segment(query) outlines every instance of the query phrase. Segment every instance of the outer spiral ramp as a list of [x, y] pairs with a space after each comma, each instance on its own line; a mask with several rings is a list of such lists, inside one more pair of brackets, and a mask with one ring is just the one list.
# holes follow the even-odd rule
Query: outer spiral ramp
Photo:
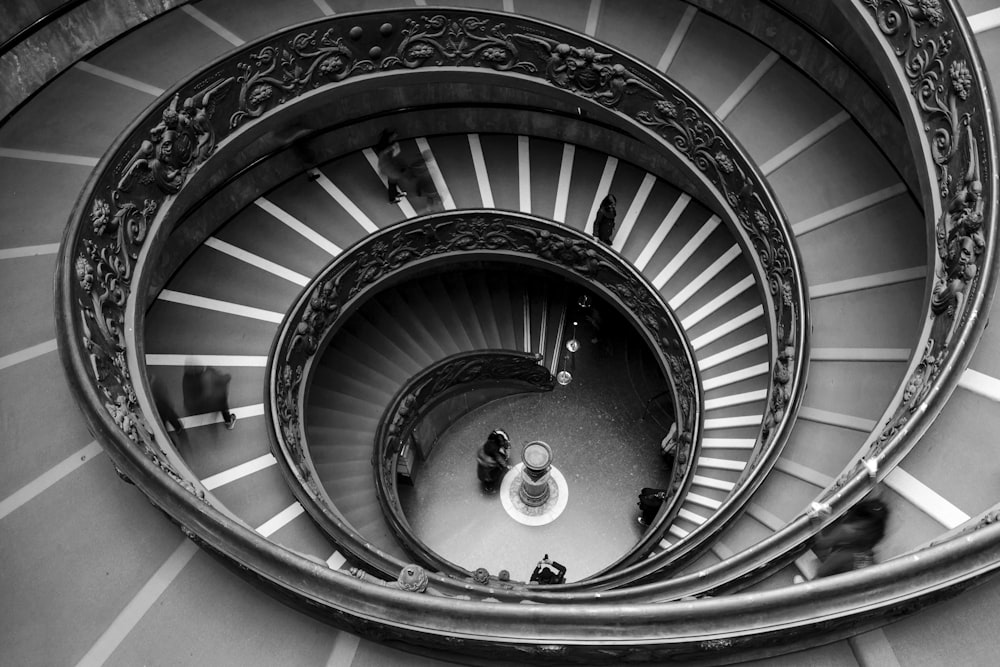
[[[4, 121], [0, 131], [0, 279], [6, 324], [0, 330], [0, 401], [4, 472], [0, 474], [0, 586], [5, 598], [0, 642], [11, 664], [272, 664], [293, 654], [298, 664], [413, 664], [424, 659], [336, 631], [266, 597], [198, 550], [131, 488], [116, 478], [76, 409], [56, 356], [51, 285], [54, 253], [74, 203], [98, 159], [129, 122], [173, 83], [241, 43], [285, 26], [328, 13], [395, 6], [390, 2], [229, 2], [204, 0], [158, 15], [57, 77]], [[662, 2], [638, 12], [635, 2], [493, 2], [489, 8], [530, 14], [593, 35], [666, 70], [721, 117], [758, 163], [791, 221], [805, 261], [814, 324], [808, 389], [789, 443], [746, 512], [689, 570], [695, 571], [749, 547], [790, 522], [851, 462], [898, 389], [918, 336], [928, 263], [921, 211], [906, 181], [843, 108], [776, 52], [692, 5]], [[189, 465], [230, 511], [272, 541], [339, 567], [344, 560], [300, 510], [271, 461], [262, 419], [263, 362], [280, 316], [307, 277], [361, 236], [417, 212], [419, 202], [389, 207], [368, 155], [355, 151], [321, 167], [317, 181], [299, 177], [260, 197], [196, 250], [160, 293], [146, 320], [146, 362], [160, 382], [177, 387], [185, 361], [193, 358], [232, 375], [231, 405], [238, 417], [236, 430], [226, 431], [218, 414], [180, 413], [188, 441], [178, 445]], [[734, 260], [719, 267], [731, 245], [723, 225], [708, 229], [711, 215], [694, 201], [678, 207], [679, 192], [636, 167], [588, 148], [544, 138], [484, 133], [410, 137], [408, 149], [429, 148], [440, 166], [445, 206], [482, 207], [487, 190], [496, 207], [527, 211], [587, 230], [600, 184], [619, 194], [619, 229], [614, 248], [639, 267], [689, 325], [706, 386], [707, 445], [693, 487], [666, 544], [698, 526], [727, 496], [763, 408], [767, 369], [752, 287], [739, 287], [747, 275]], [[959, 386], [928, 433], [885, 482], [894, 519], [879, 558], [900, 556], [993, 507], [996, 469], [989, 447], [997, 425], [998, 333], [989, 328]], [[960, 655], [966, 664], [990, 664], [996, 584], [987, 584], [956, 599], [873, 632], [785, 658], [792, 664], [931, 664]], [[494, 329], [486, 317], [439, 331], [409, 332], [426, 347], [459, 330], [470, 339]], [[356, 380], [351, 415], [371, 426], [360, 405], [386, 400], [386, 391]], [[809, 557], [759, 584], [759, 590], [787, 585], [794, 573], [812, 573]], [[354, 344], [369, 344], [380, 321], [355, 322]], [[990, 69], [998, 36], [987, 28], [978, 37]], [[477, 303], [476, 288], [450, 297]], [[482, 157], [489, 190], [475, 177]], [[972, 17], [990, 8], [972, 3], [965, 9]], [[526, 344], [515, 326], [515, 344]]]

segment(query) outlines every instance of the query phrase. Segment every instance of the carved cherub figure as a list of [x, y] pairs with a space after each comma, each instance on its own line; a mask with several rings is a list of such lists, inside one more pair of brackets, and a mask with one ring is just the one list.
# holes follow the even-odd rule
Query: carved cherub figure
[[939, 270], [932, 297], [931, 310], [936, 315], [957, 311], [960, 307], [967, 284], [976, 277], [978, 270], [977, 261], [985, 247], [985, 238], [982, 232], [983, 216], [982, 183], [980, 179], [977, 143], [970, 128], [966, 134], [968, 149], [968, 163], [966, 171], [952, 196], [947, 201], [938, 227], [937, 236], [938, 253], [943, 265]]
[[150, 129], [148, 139], [144, 140], [124, 170], [117, 189], [125, 191], [131, 188], [137, 180], [154, 184], [165, 193], [174, 194], [179, 191], [190, 168], [206, 159], [215, 147], [215, 133], [210, 121], [215, 105], [215, 99], [226, 91], [234, 79], [230, 77], [216, 82], [197, 94], [184, 99], [181, 104], [179, 94], [175, 95], [168, 107], [163, 110], [160, 123]]
[[767, 438], [771, 431], [784, 417], [790, 397], [791, 368], [794, 360], [794, 347], [788, 344], [779, 354], [774, 366], [773, 377], [774, 381], [770, 405], [764, 420], [763, 436]]

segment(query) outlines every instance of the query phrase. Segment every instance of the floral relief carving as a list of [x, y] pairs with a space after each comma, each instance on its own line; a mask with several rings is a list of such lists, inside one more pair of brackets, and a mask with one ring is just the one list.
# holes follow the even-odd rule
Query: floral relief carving
[[[789, 407], [793, 405], [797, 368], [795, 360], [796, 334], [802, 327], [805, 315], [801, 308], [801, 285], [796, 269], [787, 228], [779, 222], [774, 209], [766, 204], [756, 179], [744, 161], [740, 160], [733, 146], [705, 116], [703, 112], [678, 95], [668, 99], [662, 98], [635, 114], [636, 121], [654, 130], [681, 153], [719, 189], [736, 214], [736, 219], [746, 235], [758, 259], [774, 309], [776, 347], [780, 355], [775, 359], [768, 396], [768, 407], [762, 424], [760, 444], [768, 443], [781, 422], [791, 417]], [[757, 461], [765, 450], [759, 446], [752, 460]]]
[[418, 19], [406, 18], [401, 32], [403, 38], [397, 46], [394, 54], [383, 59], [381, 67], [387, 69], [399, 67], [414, 68], [425, 66], [465, 65], [488, 67], [501, 71], [520, 71], [531, 73], [536, 71], [535, 65], [530, 62], [518, 60], [519, 51], [511, 36], [504, 32], [505, 24], [501, 22], [493, 23], [493, 19], [468, 16], [459, 18], [437, 15]]
[[287, 46], [268, 45], [249, 55], [248, 62], [240, 62], [236, 66], [241, 73], [236, 79], [240, 85], [238, 108], [230, 117], [229, 128], [235, 128], [251, 119], [255, 119], [270, 109], [319, 86], [340, 81], [350, 76], [375, 71], [375, 65], [370, 59], [362, 59], [336, 35], [335, 29], [329, 27], [317, 38], [318, 31], [298, 33], [288, 41]]
[[125, 336], [125, 310], [132, 285], [134, 266], [164, 196], [177, 193], [195, 168], [206, 160], [215, 148], [216, 136], [211, 120], [219, 100], [232, 82], [232, 78], [215, 81], [187, 98], [177, 93], [160, 113], [159, 121], [151, 127], [136, 148], [126, 152], [115, 180], [108, 183], [105, 195], [94, 196], [89, 205], [88, 224], [81, 239], [77, 242], [73, 268], [80, 312], [82, 350], [88, 355], [95, 384], [103, 396], [104, 409], [117, 428], [149, 460], [187, 491], [203, 499], [204, 494], [174, 469], [155, 438], [139, 403], [129, 370]]
[[593, 46], [577, 47], [558, 40], [531, 33], [514, 34], [514, 38], [536, 47], [545, 59], [544, 73], [546, 80], [560, 88], [566, 89], [591, 99], [607, 107], [617, 107], [625, 95], [642, 92], [656, 99], [662, 98], [658, 91], [634, 72], [620, 63], [613, 63], [614, 54], [598, 52]]
[[285, 365], [281, 370], [278, 376], [275, 394], [275, 407], [281, 427], [283, 440], [288, 451], [296, 465], [295, 469], [304, 481], [314, 492], [318, 492], [312, 473], [312, 469], [307, 455], [303, 450], [303, 443], [300, 436], [301, 426], [298, 405], [298, 398], [303, 369], [301, 365], [294, 366]]
[[340, 312], [339, 277], [325, 281], [311, 294], [304, 312], [296, 327], [291, 343], [292, 349], [303, 347], [310, 355], [316, 352], [319, 341], [318, 336], [326, 327], [327, 323], [336, 318]]
[[[988, 215], [983, 184], [989, 182], [988, 163], [979, 149], [985, 138], [985, 117], [979, 83], [961, 34], [956, 31], [949, 9], [937, 0], [859, 0], [874, 17], [876, 28], [894, 51], [907, 82], [930, 147], [941, 204], [941, 213], [935, 223], [934, 235], [937, 254], [929, 310], [933, 322], [923, 355], [906, 381], [900, 404], [869, 449], [868, 458], [878, 456], [901, 441], [911, 417], [929, 400], [949, 356], [956, 353], [952, 340], [974, 309], [971, 302], [980, 286], [989, 231], [985, 226]], [[861, 461], [838, 479], [835, 488], [843, 486], [852, 476], [863, 473]]]

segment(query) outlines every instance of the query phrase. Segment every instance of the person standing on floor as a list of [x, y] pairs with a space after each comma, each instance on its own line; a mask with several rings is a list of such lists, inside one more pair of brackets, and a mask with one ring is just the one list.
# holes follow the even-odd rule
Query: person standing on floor
[[608, 194], [602, 201], [598, 209], [593, 228], [594, 234], [601, 242], [607, 245], [611, 245], [614, 233], [616, 212], [616, 197], [612, 194]]
[[510, 441], [505, 431], [497, 429], [490, 433], [485, 443], [480, 448], [477, 454], [477, 475], [483, 486], [484, 490], [491, 493], [497, 490], [497, 486], [509, 468], [509, 459]]
[[542, 561], [539, 561], [530, 578], [529, 583], [544, 585], [555, 585], [565, 583], [565, 579], [566, 567], [550, 559], [548, 554], [544, 554]]

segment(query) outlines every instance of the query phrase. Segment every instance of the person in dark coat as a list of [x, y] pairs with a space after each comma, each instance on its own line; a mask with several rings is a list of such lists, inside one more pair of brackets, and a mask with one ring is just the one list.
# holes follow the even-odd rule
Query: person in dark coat
[[813, 543], [813, 551], [821, 562], [817, 572], [817, 577], [823, 577], [865, 567], [874, 564], [874, 547], [881, 541], [885, 534], [889, 508], [879, 499], [862, 500], [856, 505], [839, 521], [818, 534]]
[[505, 431], [498, 429], [490, 433], [487, 440], [477, 453], [477, 475], [487, 493], [495, 491], [503, 476], [510, 467], [509, 460], [510, 441]]
[[400, 183], [407, 179], [407, 167], [401, 157], [401, 149], [399, 145], [397, 133], [393, 130], [387, 129], [382, 131], [378, 140], [374, 146], [374, 150], [378, 157], [378, 169], [387, 182], [387, 190], [389, 203], [398, 203], [407, 193], [400, 188]]
[[542, 585], [561, 584], [565, 583], [565, 577], [566, 567], [550, 559], [546, 553], [542, 560], [538, 563], [531, 576], [529, 582]]
[[598, 209], [594, 224], [594, 234], [600, 241], [607, 245], [611, 245], [614, 233], [616, 212], [616, 197], [612, 194], [608, 194], [602, 201]]
[[646, 526], [650, 525], [655, 518], [661, 506], [669, 497], [669, 490], [645, 487], [640, 491], [638, 505], [642, 514], [637, 521], [642, 525]]
[[225, 425], [228, 430], [235, 428], [236, 416], [230, 412], [228, 401], [228, 393], [231, 376], [212, 367], [204, 367], [192, 365], [188, 365], [185, 370], [182, 382], [182, 387], [185, 409], [189, 414], [220, 412], [224, 420]]

